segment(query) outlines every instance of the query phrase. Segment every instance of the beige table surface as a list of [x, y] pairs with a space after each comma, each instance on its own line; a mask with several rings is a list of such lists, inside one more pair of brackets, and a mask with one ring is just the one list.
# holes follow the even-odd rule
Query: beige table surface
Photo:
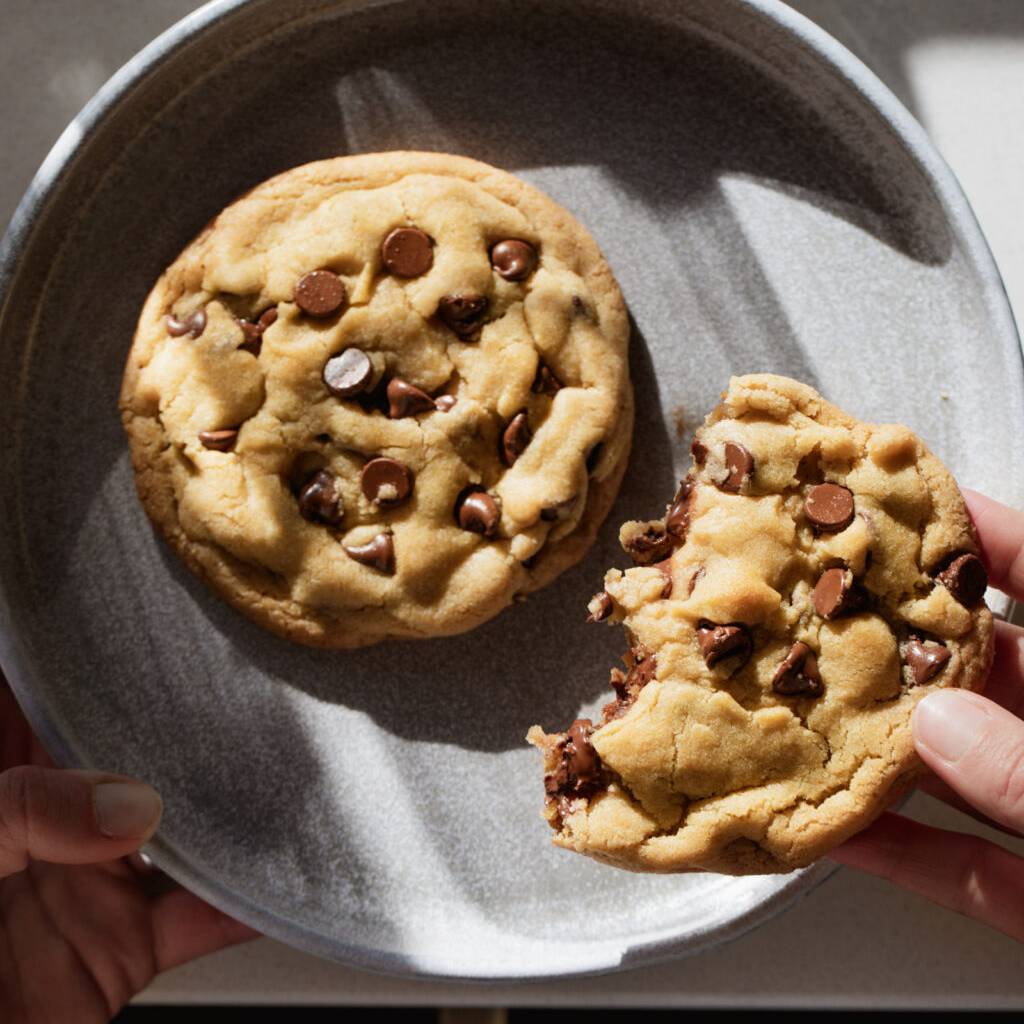
[[[726, 947], [687, 960], [591, 979], [541, 984], [488, 986], [417, 982], [383, 977], [322, 961], [266, 939], [206, 958], [161, 976], [137, 1001], [143, 1003], [260, 1003], [460, 1005], [940, 1007], [1024, 1007], [1024, 947], [885, 884], [844, 869], [787, 913]], [[962, 183], [994, 252], [1020, 323], [1024, 315], [1024, 0], [794, 0], [793, 6], [829, 30], [877, 72], [924, 125]], [[0, 0], [0, 224], [6, 223], [35, 170], [67, 122], [118, 67], [162, 30], [198, 6], [193, 0]], [[915, 796], [907, 810], [924, 821], [949, 826], [963, 823], [927, 797]]]

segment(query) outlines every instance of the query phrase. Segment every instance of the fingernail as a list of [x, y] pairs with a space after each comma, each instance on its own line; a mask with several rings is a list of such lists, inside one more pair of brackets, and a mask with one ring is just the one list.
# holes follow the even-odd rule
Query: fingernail
[[941, 758], [950, 762], [957, 762], [984, 738], [989, 719], [986, 709], [966, 693], [949, 690], [932, 693], [923, 699], [914, 712], [913, 727], [916, 741], [926, 746]]
[[98, 827], [103, 834], [112, 838], [133, 838], [147, 836], [158, 823], [162, 810], [162, 802], [157, 792], [148, 785], [141, 783], [101, 783], [94, 788], [94, 805]]

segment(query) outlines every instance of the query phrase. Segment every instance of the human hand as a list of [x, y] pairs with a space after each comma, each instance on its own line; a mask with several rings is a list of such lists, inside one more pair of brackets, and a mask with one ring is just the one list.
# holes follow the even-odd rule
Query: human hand
[[[1017, 837], [1024, 833], [1024, 685], [1024, 629], [1003, 621], [995, 622], [995, 658], [984, 696], [955, 688], [930, 694], [914, 709], [913, 726], [916, 751], [933, 773], [919, 782], [920, 788], [988, 825]], [[873, 824], [832, 852], [834, 860], [879, 876], [1024, 941], [1024, 859], [983, 838], [933, 828], [893, 813], [885, 813]], [[976, 526], [991, 584], [1016, 599], [1024, 601], [1024, 515], [980, 494], [965, 491], [965, 498]]]
[[223, 947], [255, 937], [255, 933], [181, 888], [153, 894], [145, 865], [132, 853], [155, 832], [163, 807], [154, 789], [123, 776], [55, 769], [31, 731], [5, 681], [0, 676], [0, 1019], [9, 1024], [48, 1022], [105, 1022], [160, 972]]

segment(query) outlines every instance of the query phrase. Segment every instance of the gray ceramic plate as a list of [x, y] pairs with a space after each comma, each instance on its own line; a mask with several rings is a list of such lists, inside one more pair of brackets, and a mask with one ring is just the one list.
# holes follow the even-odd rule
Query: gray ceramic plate
[[[3, 665], [35, 726], [59, 761], [135, 773], [160, 787], [168, 809], [151, 854], [168, 872], [241, 919], [300, 947], [365, 967], [424, 975], [517, 979], [601, 971], [707, 948], [773, 915], [829, 873], [824, 864], [790, 877], [633, 877], [550, 848], [535, 755], [522, 741], [532, 721], [556, 727], [597, 706], [623, 643], [616, 631], [582, 624], [585, 604], [607, 566], [617, 564], [616, 523], [656, 512], [687, 463], [688, 434], [734, 371], [773, 370], [803, 378], [861, 417], [903, 420], [922, 433], [963, 482], [1018, 501], [1024, 404], [1019, 346], [995, 269], [959, 189], [912, 119], [859, 63], [811, 24], [774, 2], [394, 2], [214, 2], [155, 41], [104, 88], [57, 143], [16, 215], [2, 250], [0, 477]], [[439, 149], [470, 154], [518, 172], [573, 210], [594, 231], [619, 277], [636, 322], [632, 364], [639, 402], [635, 453], [618, 503], [590, 556], [545, 591], [465, 637], [341, 654], [301, 650], [260, 631], [209, 595], [155, 539], [136, 501], [114, 401], [137, 310], [156, 275], [211, 216], [245, 188], [291, 165], [334, 154], [397, 148]]]

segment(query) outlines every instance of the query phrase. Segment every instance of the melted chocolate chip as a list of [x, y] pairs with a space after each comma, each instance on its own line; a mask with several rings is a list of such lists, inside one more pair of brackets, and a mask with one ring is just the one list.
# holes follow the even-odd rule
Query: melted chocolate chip
[[436, 397], [434, 404], [437, 411], [444, 413], [449, 412], [455, 405], [457, 401], [454, 395], [447, 394]]
[[589, 624], [603, 621], [609, 617], [613, 610], [613, 603], [611, 598], [606, 591], [600, 591], [592, 597], [588, 605], [589, 614], [586, 620]]
[[688, 596], [692, 596], [692, 595], [697, 584], [706, 574], [706, 570], [704, 565], [699, 565], [693, 573], [690, 580], [688, 590]]
[[560, 741], [560, 761], [558, 767], [545, 778], [545, 789], [549, 795], [574, 796], [584, 796], [598, 789], [601, 783], [600, 760], [591, 743], [591, 736], [595, 728], [590, 719], [577, 719]]
[[694, 488], [694, 482], [691, 478], [687, 478], [682, 481], [666, 513], [666, 531], [678, 540], [684, 540], [689, 527]]
[[315, 270], [303, 275], [295, 285], [294, 301], [304, 313], [315, 318], [323, 318], [331, 316], [343, 309], [347, 301], [347, 290], [343, 280], [330, 270]]
[[390, 507], [400, 504], [408, 498], [412, 490], [413, 484], [412, 473], [406, 465], [394, 459], [386, 457], [379, 457], [366, 462], [361, 474], [361, 488], [366, 498], [371, 502], [376, 502], [380, 505]]
[[393, 575], [395, 571], [395, 556], [393, 536], [389, 531], [379, 534], [366, 544], [354, 546], [344, 545], [344, 550], [349, 557], [360, 563], [374, 568], [388, 575]]
[[753, 641], [749, 630], [743, 623], [727, 624], [717, 624], [704, 620], [698, 626], [698, 643], [706, 664], [710, 668], [722, 661], [733, 657], [741, 659], [732, 671], [736, 671], [746, 663], [753, 651]]
[[667, 599], [671, 597], [673, 590], [673, 584], [671, 556], [655, 564], [654, 567], [658, 569], [664, 577], [664, 581], [661, 594], [661, 599]]
[[488, 307], [488, 301], [485, 296], [477, 294], [452, 294], [442, 297], [437, 308], [437, 315], [460, 339], [469, 340], [480, 328]]
[[222, 430], [204, 431], [199, 433], [198, 438], [202, 445], [208, 449], [217, 451], [226, 452], [233, 449], [237, 439], [238, 429], [220, 429]]
[[673, 549], [673, 538], [661, 527], [652, 524], [645, 529], [626, 538], [623, 542], [623, 547], [626, 553], [639, 565], [651, 565], [668, 557]]
[[795, 642], [773, 676], [773, 691], [788, 696], [818, 696], [822, 691], [822, 682], [818, 670], [816, 656], [808, 644], [801, 642]]
[[513, 417], [503, 432], [502, 437], [501, 455], [505, 465], [511, 467], [525, 450], [532, 437], [526, 412], [522, 411]]
[[847, 487], [833, 483], [823, 483], [810, 488], [805, 499], [805, 510], [808, 520], [819, 530], [825, 532], [838, 532], [844, 530], [853, 520], [855, 508], [853, 494]]
[[755, 465], [753, 456], [749, 450], [742, 445], [727, 441], [725, 445], [725, 458], [726, 472], [725, 476], [719, 483], [719, 487], [723, 490], [735, 493], [739, 492], [744, 482], [752, 477]]
[[935, 642], [927, 643], [916, 637], [912, 637], [906, 642], [904, 658], [913, 678], [915, 685], [921, 685], [929, 681], [942, 671], [950, 659], [950, 652], [946, 647]]
[[365, 391], [370, 383], [373, 375], [373, 366], [368, 356], [359, 348], [348, 348], [339, 354], [328, 359], [323, 368], [322, 378], [328, 390], [337, 397], [342, 398], [352, 397]]
[[411, 278], [419, 276], [429, 271], [433, 264], [433, 247], [430, 237], [420, 229], [413, 227], [400, 227], [390, 232], [381, 244], [382, 262], [390, 274], [405, 278]]
[[309, 521], [334, 526], [340, 526], [343, 520], [344, 508], [336, 477], [326, 470], [320, 470], [303, 486], [298, 497], [298, 506], [300, 514]]
[[456, 520], [462, 528], [489, 538], [495, 534], [500, 520], [500, 510], [496, 499], [484, 490], [469, 488], [460, 498], [456, 505]]
[[207, 316], [204, 307], [193, 311], [181, 319], [169, 315], [165, 317], [165, 324], [168, 334], [175, 336], [181, 336], [187, 333], [194, 339], [200, 337], [204, 331], [207, 323]]
[[697, 466], [703, 466], [706, 460], [708, 453], [707, 447], [701, 442], [695, 438], [691, 445], [691, 453]]
[[812, 600], [816, 613], [826, 620], [830, 620], [859, 606], [859, 596], [855, 588], [853, 573], [848, 569], [836, 567], [825, 571], [816, 583], [812, 596]]
[[581, 780], [593, 776], [599, 769], [599, 759], [590, 741], [594, 729], [592, 721], [588, 719], [577, 719], [568, 731], [569, 745], [571, 749], [569, 753], [569, 767], [572, 774]]
[[532, 391], [535, 393], [542, 393], [552, 397], [564, 386], [562, 384], [553, 373], [544, 363], [540, 363], [532, 385]]
[[626, 659], [627, 673], [623, 673], [617, 669], [612, 669], [611, 682], [617, 696], [601, 710], [606, 722], [624, 714], [635, 701], [643, 688], [656, 677], [657, 662], [656, 657], [643, 646], [638, 644], [631, 648]]
[[634, 699], [639, 690], [656, 677], [656, 656], [641, 645], [635, 645], [630, 652], [632, 663], [629, 667], [625, 680], [626, 689]]
[[257, 321], [257, 325], [264, 331], [268, 329], [271, 325], [277, 321], [278, 317], [278, 310], [276, 306], [272, 306], [263, 312]]
[[393, 378], [387, 385], [386, 393], [389, 404], [389, 417], [393, 419], [402, 418], [428, 411], [433, 411], [435, 407], [434, 400], [426, 393], [420, 389], [398, 378]]
[[980, 558], [974, 554], [966, 553], [954, 558], [947, 567], [936, 575], [936, 580], [948, 589], [954, 598], [965, 607], [972, 607], [982, 600], [988, 585], [987, 573]]
[[497, 243], [491, 249], [490, 258], [493, 268], [501, 277], [511, 281], [521, 281], [532, 273], [537, 263], [537, 253], [533, 246], [523, 240], [509, 239]]

